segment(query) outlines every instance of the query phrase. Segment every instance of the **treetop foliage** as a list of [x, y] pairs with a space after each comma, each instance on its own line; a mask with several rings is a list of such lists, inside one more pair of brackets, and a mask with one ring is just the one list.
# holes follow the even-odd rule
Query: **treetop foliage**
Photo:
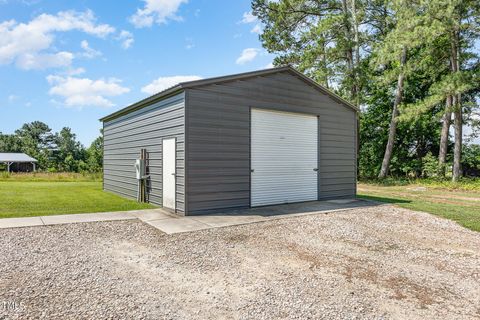
[[[479, 130], [480, 114], [478, 105], [480, 90], [480, 1], [474, 0], [252, 0], [253, 13], [265, 25], [260, 38], [265, 49], [275, 54], [274, 65], [291, 65], [361, 108], [359, 174], [366, 176], [376, 176], [380, 168], [391, 128], [394, 146], [389, 164], [391, 174], [421, 176], [432, 175], [431, 160], [439, 155], [443, 123], [449, 128], [451, 114], [460, 109], [459, 126], [469, 125], [476, 135]], [[453, 143], [446, 138], [448, 154], [447, 161], [453, 161]], [[401, 97], [398, 108], [392, 108], [397, 97]], [[475, 154], [476, 148], [467, 146], [469, 154]], [[400, 58], [406, 51], [405, 62]], [[401, 73], [403, 78], [401, 84], [398, 77]]]
[[30, 122], [25, 124], [13, 134], [2, 134], [0, 131], [0, 152], [21, 152], [38, 159], [38, 169], [53, 172], [99, 172], [102, 170], [103, 157], [103, 139], [102, 135], [95, 139], [89, 148], [85, 148], [80, 142], [76, 140], [76, 135], [67, 127], [62, 128], [60, 132], [54, 133], [48, 125], [39, 121]]

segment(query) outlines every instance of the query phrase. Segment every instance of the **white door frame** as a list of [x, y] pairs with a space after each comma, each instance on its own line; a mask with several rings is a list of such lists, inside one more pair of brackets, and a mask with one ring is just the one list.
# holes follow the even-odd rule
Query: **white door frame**
[[174, 210], [176, 209], [176, 138], [164, 138], [162, 141], [162, 200], [164, 208], [168, 208]]

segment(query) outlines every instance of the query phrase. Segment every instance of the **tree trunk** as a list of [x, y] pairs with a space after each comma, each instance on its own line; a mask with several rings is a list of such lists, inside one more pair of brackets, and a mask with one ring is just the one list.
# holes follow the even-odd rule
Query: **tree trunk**
[[354, 40], [354, 46], [355, 56], [353, 70], [354, 85], [353, 83], [355, 94], [355, 104], [358, 108], [360, 105], [360, 92], [361, 88], [360, 87], [359, 76], [358, 71], [359, 73], [360, 59], [360, 50], [359, 25], [357, 11], [356, 0], [352, 0], [352, 18], [353, 22]]
[[452, 96], [448, 96], [446, 100], [444, 119], [442, 126], [440, 145], [439, 156], [439, 174], [443, 177], [445, 177], [446, 171], [446, 158], [448, 146], [449, 136], [449, 132], [451, 121]]
[[[452, 177], [452, 181], [457, 182], [461, 176], [461, 165], [462, 143], [462, 125], [463, 127], [462, 111], [461, 94], [453, 95], [454, 119], [454, 130], [455, 134], [454, 159]], [[460, 68], [459, 51], [460, 53], [459, 33], [457, 29], [453, 33], [451, 45], [452, 67], [452, 72], [459, 72]]]
[[324, 84], [327, 89], [330, 89], [329, 82], [328, 65], [327, 56], [327, 52], [325, 36], [322, 33], [322, 44], [321, 63], [321, 67], [324, 73]]
[[392, 157], [394, 142], [396, 134], [397, 124], [399, 112], [398, 108], [401, 102], [403, 93], [404, 74], [403, 67], [406, 61], [406, 54], [407, 52], [406, 47], [403, 47], [400, 62], [400, 72], [398, 78], [395, 100], [394, 102], [390, 124], [387, 144], [381, 168], [378, 178], [385, 178], [388, 174], [391, 157]]
[[452, 181], [457, 182], [461, 176], [461, 165], [462, 143], [462, 128], [463, 124], [462, 113], [461, 99], [460, 94], [453, 98], [455, 102], [454, 105], [454, 130], [455, 134], [454, 157], [453, 170]]
[[[355, 72], [354, 50], [353, 46], [349, 46], [345, 48], [345, 53], [347, 65], [348, 74], [347, 76], [351, 79], [350, 92], [351, 98], [350, 96], [351, 101], [357, 101], [357, 90]], [[350, 20], [351, 15], [349, 11], [347, 0], [342, 0], [343, 22], [345, 40], [348, 44], [352, 37], [352, 24]]]

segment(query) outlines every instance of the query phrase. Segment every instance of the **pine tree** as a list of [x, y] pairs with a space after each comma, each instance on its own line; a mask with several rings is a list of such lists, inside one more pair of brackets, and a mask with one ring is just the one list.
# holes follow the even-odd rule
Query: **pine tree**
[[[319, 1], [297, 0], [280, 0], [275, 2], [267, 0], [253, 0], [252, 6], [253, 12], [264, 24], [264, 30], [260, 37], [264, 47], [270, 52], [278, 54], [274, 61], [274, 65], [292, 65], [313, 78], [321, 84], [329, 88], [334, 88], [340, 94], [358, 106], [361, 104], [362, 78], [361, 66], [363, 58], [360, 53], [368, 47], [367, 41], [367, 31], [361, 31], [361, 26], [366, 26], [366, 0], [323, 0]], [[362, 28], [366, 30], [373, 30], [370, 28]]]

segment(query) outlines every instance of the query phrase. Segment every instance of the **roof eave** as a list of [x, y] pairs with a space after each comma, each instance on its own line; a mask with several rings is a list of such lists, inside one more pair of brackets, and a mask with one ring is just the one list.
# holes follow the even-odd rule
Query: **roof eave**
[[212, 84], [217, 83], [221, 83], [234, 80], [240, 80], [257, 76], [265, 75], [275, 73], [291, 70], [292, 68], [288, 66], [279, 67], [259, 70], [229, 75], [197, 80], [186, 82], [179, 84], [184, 88], [189, 88], [203, 86]]
[[175, 86], [163, 91], [146, 98], [130, 105], [113, 113], [99, 119], [99, 121], [104, 122], [119, 117], [123, 115], [142, 108], [143, 106], [161, 99], [167, 96], [179, 93], [184, 90], [182, 84], [179, 84]]

